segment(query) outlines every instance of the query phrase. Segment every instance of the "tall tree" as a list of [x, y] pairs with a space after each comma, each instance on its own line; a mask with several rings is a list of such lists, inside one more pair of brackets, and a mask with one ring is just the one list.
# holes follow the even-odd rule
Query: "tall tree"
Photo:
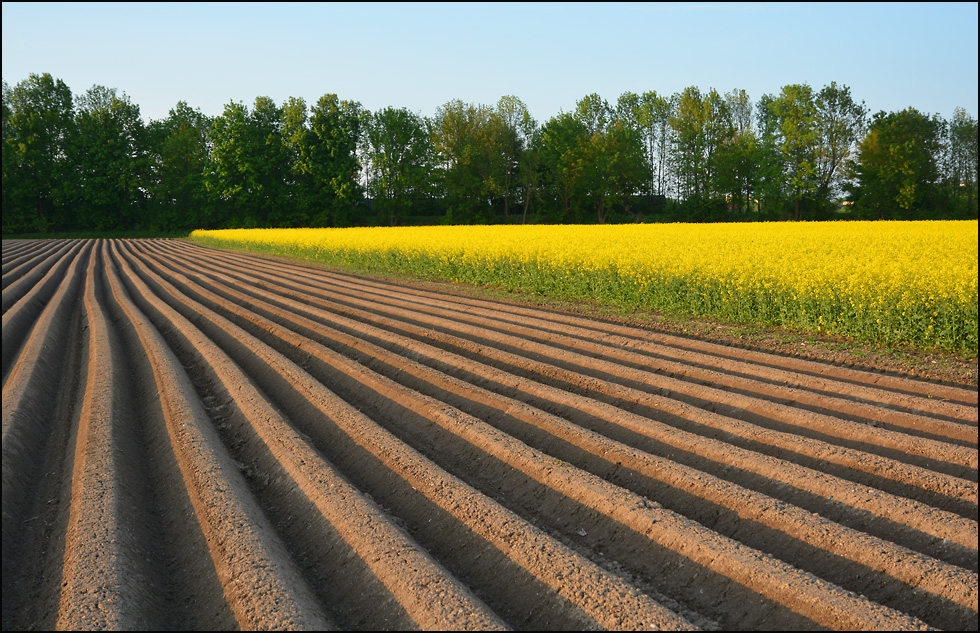
[[978, 202], [978, 122], [962, 108], [957, 107], [948, 127], [947, 178], [953, 210], [957, 217], [977, 217]]
[[620, 121], [627, 127], [640, 131], [642, 126], [641, 121], [642, 97], [630, 91], [621, 94], [617, 99], [614, 113], [614, 117]]
[[775, 96], [764, 94], [758, 101], [756, 109], [756, 129], [758, 137], [754, 163], [756, 172], [755, 176], [755, 188], [757, 195], [759, 216], [763, 219], [776, 219], [782, 216], [785, 207], [791, 196], [785, 175], [785, 167], [782, 151], [782, 134], [779, 121], [774, 108]]
[[149, 144], [153, 162], [154, 176], [151, 186], [151, 193], [154, 199], [156, 215], [154, 226], [159, 229], [172, 230], [215, 227], [214, 219], [207, 213], [208, 207], [204, 179], [208, 166], [207, 134], [209, 122], [199, 109], [191, 109], [186, 102], [180, 101], [169, 113], [166, 119], [151, 122], [149, 129], [152, 140]]
[[536, 124], [522, 101], [514, 96], [504, 96], [497, 102], [497, 115], [500, 121], [500, 132], [502, 136], [500, 142], [501, 161], [503, 167], [501, 189], [503, 193], [505, 222], [510, 223], [510, 203], [518, 181], [517, 175], [524, 165], [524, 158], [529, 146]]
[[757, 185], [758, 177], [757, 161], [758, 157], [758, 142], [752, 123], [752, 104], [745, 90], [735, 90], [725, 95], [726, 111], [731, 135], [722, 141], [716, 158], [719, 190], [726, 193], [733, 214], [744, 213], [749, 209], [749, 202]]
[[260, 227], [273, 227], [287, 225], [286, 219], [290, 213], [289, 194], [287, 184], [291, 177], [292, 170], [283, 136], [283, 109], [267, 96], [259, 96], [255, 100], [249, 121], [249, 132], [251, 153], [251, 174], [254, 184], [253, 210]]
[[644, 157], [642, 137], [637, 129], [629, 126], [627, 122], [615, 117], [603, 131], [592, 135], [590, 142], [586, 147], [585, 162], [591, 175], [591, 193], [598, 223], [606, 223], [610, 210], [619, 206], [629, 216], [634, 196], [646, 189], [651, 178], [650, 168]]
[[523, 204], [522, 223], [527, 223], [529, 213], [535, 201], [539, 199], [542, 179], [543, 135], [542, 128], [538, 126], [536, 121], [530, 119], [525, 129], [522, 133], [525, 138], [526, 145], [518, 171], [519, 182]]
[[574, 115], [585, 131], [576, 153], [578, 161], [578, 182], [584, 195], [594, 210], [599, 223], [605, 223], [608, 199], [612, 193], [612, 184], [609, 178], [606, 135], [607, 128], [615, 116], [615, 112], [608, 102], [595, 93], [591, 93], [576, 102]]
[[2, 110], [2, 135], [0, 139], [0, 148], [2, 148], [2, 177], [0, 177], [0, 188], [2, 188], [2, 222], [3, 232], [24, 232], [28, 225], [24, 221], [24, 214], [22, 209], [18, 208], [14, 198], [13, 185], [17, 179], [17, 161], [15, 155], [15, 145], [11, 122], [12, 110], [10, 104], [11, 89], [7, 82], [2, 80], [2, 99], [0, 99], [0, 110]]
[[713, 89], [703, 95], [697, 87], [688, 87], [678, 96], [676, 109], [669, 122], [676, 133], [675, 144], [675, 161], [681, 188], [681, 196], [698, 209], [706, 209], [717, 204], [721, 196], [717, 181], [717, 154], [723, 143], [733, 135], [727, 112], [727, 105], [717, 91]]
[[793, 220], [801, 220], [801, 206], [804, 199], [816, 193], [818, 188], [817, 167], [818, 156], [817, 149], [820, 138], [817, 107], [812, 89], [808, 84], [793, 84], [784, 86], [779, 97], [772, 101], [770, 106], [778, 119], [782, 138], [781, 149], [786, 167], [785, 172], [793, 196], [794, 208]]
[[867, 110], [863, 102], [859, 103], [854, 101], [847, 86], [837, 86], [835, 81], [825, 87], [816, 95], [817, 125], [819, 138], [815, 153], [816, 193], [817, 204], [826, 207], [830, 205], [832, 197], [839, 193], [839, 187], [844, 175], [844, 166], [853, 154], [859, 141], [864, 138], [867, 130]]
[[99, 230], [146, 227], [149, 219], [143, 213], [146, 209], [144, 193], [149, 184], [149, 165], [144, 136], [144, 127], [138, 106], [132, 103], [126, 94], [117, 94], [117, 90], [95, 85], [78, 99], [77, 132], [69, 149], [74, 195], [75, 227]]
[[41, 75], [33, 74], [12, 88], [3, 82], [3, 231], [47, 231], [58, 222], [57, 211], [67, 193], [64, 189], [71, 172], [66, 159], [67, 150], [74, 133], [73, 95], [67, 85], [46, 73]]
[[676, 135], [670, 122], [676, 107], [676, 95], [666, 96], [654, 96], [651, 101], [653, 124], [656, 129], [655, 152], [656, 158], [653, 170], [657, 196], [667, 197], [674, 190], [676, 181], [673, 149], [676, 141]]
[[[549, 139], [573, 144], [566, 150], [550, 153], [552, 161], [571, 161], [555, 171], [555, 176], [564, 172], [566, 187], [564, 194], [567, 212], [571, 192], [566, 186], [574, 183], [575, 193], [583, 196], [595, 212], [598, 223], [605, 223], [610, 210], [616, 206], [621, 207], [628, 213], [634, 196], [646, 189], [650, 176], [649, 167], [644, 158], [642, 135], [638, 127], [639, 98], [630, 92], [622, 95], [614, 109], [598, 95], [593, 93], [578, 101], [573, 116], [576, 126], [565, 129], [562, 135], [553, 135]], [[567, 124], [559, 119], [551, 131], [559, 130]]]
[[852, 198], [861, 213], [884, 219], [918, 219], [927, 217], [930, 205], [934, 204], [939, 173], [939, 160], [945, 123], [937, 116], [930, 117], [910, 107], [899, 112], [879, 112], [874, 117], [867, 135], [859, 144], [857, 158], [852, 171], [855, 182], [851, 189]]
[[651, 170], [651, 178], [648, 184], [648, 195], [653, 196], [658, 194], [657, 146], [658, 134], [656, 107], [658, 96], [655, 91], [649, 91], [638, 97], [635, 108], [636, 125], [640, 132], [642, 141], [644, 145], [644, 156]]
[[548, 199], [545, 214], [550, 221], [561, 222], [571, 222], [583, 220], [579, 213], [583, 203], [585, 189], [582, 184], [583, 176], [583, 147], [591, 137], [585, 125], [571, 113], [561, 113], [548, 121], [542, 128], [541, 155], [544, 188]]
[[429, 124], [424, 118], [405, 109], [397, 109], [388, 107], [365, 118], [365, 137], [364, 152], [368, 176], [366, 181], [369, 194], [386, 219], [389, 226], [400, 224], [431, 194], [431, 176], [434, 165], [435, 151], [431, 141]]
[[504, 121], [495, 109], [482, 105], [465, 104], [454, 99], [438, 109], [433, 122], [433, 143], [440, 157], [442, 180], [447, 207], [446, 220], [451, 223], [485, 222], [490, 218], [493, 198], [502, 198], [507, 163], [504, 148]]
[[613, 110], [607, 101], [603, 99], [596, 93], [591, 93], [576, 102], [574, 113], [575, 118], [584, 126], [586, 133], [590, 136], [598, 132], [605, 130], [608, 124], [613, 117]]
[[644, 154], [651, 171], [648, 190], [649, 196], [665, 201], [670, 192], [673, 167], [673, 152], [675, 145], [675, 132], [669, 123], [674, 113], [676, 96], [660, 96], [654, 91], [648, 91], [639, 96], [635, 110], [636, 125], [644, 145]]
[[313, 209], [313, 183], [312, 174], [306, 163], [311, 131], [308, 124], [308, 110], [305, 100], [301, 98], [289, 97], [282, 107], [282, 131], [281, 136], [285, 153], [285, 181], [287, 189], [286, 201], [278, 211], [280, 226], [289, 227], [298, 227], [309, 226]]
[[313, 175], [317, 213], [314, 218], [314, 223], [321, 226], [349, 226], [361, 220], [358, 215], [363, 208], [364, 190], [361, 181], [361, 166], [358, 156], [365, 113], [359, 102], [339, 99], [336, 94], [326, 94], [321, 97], [313, 108], [310, 119], [311, 136], [307, 164]]
[[257, 210], [258, 183], [255, 173], [254, 161], [255, 151], [249, 111], [243, 103], [232, 101], [225, 105], [223, 114], [214, 119], [210, 127], [211, 160], [210, 167], [205, 180], [207, 189], [215, 203], [222, 207], [222, 222], [228, 226], [257, 227], [260, 221]]

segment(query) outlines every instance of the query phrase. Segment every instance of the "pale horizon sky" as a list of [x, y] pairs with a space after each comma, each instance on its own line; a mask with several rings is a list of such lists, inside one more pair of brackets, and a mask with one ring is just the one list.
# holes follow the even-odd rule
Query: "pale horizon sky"
[[855, 100], [864, 101], [871, 113], [912, 108], [950, 120], [957, 106], [978, 117], [978, 3], [204, 3], [2, 3], [2, 8], [2, 76], [11, 87], [33, 74], [48, 73], [66, 83], [77, 97], [96, 84], [127, 94], [146, 120], [163, 119], [181, 99], [209, 116], [219, 115], [231, 100], [252, 107], [257, 96], [270, 96], [279, 106], [289, 97], [303, 97], [309, 107], [328, 92], [374, 111], [393, 105], [430, 117], [450, 99], [493, 106], [502, 95], [517, 95], [541, 125], [592, 92], [614, 104], [623, 92], [674, 94], [689, 86], [726, 92], [745, 88], [753, 102], [792, 83], [806, 83], [818, 90], [833, 81], [848, 86]]

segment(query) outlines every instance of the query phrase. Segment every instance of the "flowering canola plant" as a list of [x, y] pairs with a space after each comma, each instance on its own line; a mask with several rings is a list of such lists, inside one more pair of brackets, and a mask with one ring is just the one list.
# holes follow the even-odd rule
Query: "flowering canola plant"
[[572, 300], [593, 300], [634, 310], [649, 310], [834, 333], [886, 344], [906, 343], [977, 354], [978, 221], [875, 222], [692, 224], [439, 226], [306, 229], [241, 229], [192, 232], [191, 238], [209, 245], [288, 255], [368, 272], [401, 272], [429, 278], [482, 284]]

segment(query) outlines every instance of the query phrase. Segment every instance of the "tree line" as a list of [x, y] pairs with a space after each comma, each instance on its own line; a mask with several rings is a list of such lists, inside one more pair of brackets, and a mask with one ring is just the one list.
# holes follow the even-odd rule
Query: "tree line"
[[221, 115], [209, 117], [180, 100], [165, 119], [143, 123], [138, 106], [118, 90], [95, 86], [79, 96], [49, 74], [33, 75], [12, 87], [2, 82], [3, 234], [92, 230], [184, 231], [196, 228], [391, 225], [435, 223], [602, 223], [607, 222], [977, 218], [978, 121], [958, 107], [949, 121], [911, 109], [872, 115], [836, 82], [817, 90], [806, 84], [790, 84], [753, 102], [743, 89], [726, 93], [690, 87], [674, 95], [624, 93], [612, 104], [596, 94], [585, 95], [573, 108], [539, 125], [516, 96], [503, 96], [494, 106], [448, 101], [429, 118], [395, 106], [374, 112], [329, 93], [310, 106], [300, 97], [279, 104], [259, 96], [251, 107], [230, 101]]

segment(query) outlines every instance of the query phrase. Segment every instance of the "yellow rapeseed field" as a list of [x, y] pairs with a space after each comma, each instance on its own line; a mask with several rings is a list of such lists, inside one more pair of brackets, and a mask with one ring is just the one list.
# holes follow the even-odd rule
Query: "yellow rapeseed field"
[[970, 221], [876, 222], [698, 224], [442, 226], [323, 229], [270, 229], [195, 231], [191, 238], [208, 244], [282, 254], [368, 271], [404, 272], [431, 278], [485, 284], [569, 299], [592, 299], [630, 309], [654, 309], [676, 314], [719, 317], [739, 322], [781, 325], [794, 328], [833, 332], [884, 343], [905, 343], [977, 353], [978, 222]]

